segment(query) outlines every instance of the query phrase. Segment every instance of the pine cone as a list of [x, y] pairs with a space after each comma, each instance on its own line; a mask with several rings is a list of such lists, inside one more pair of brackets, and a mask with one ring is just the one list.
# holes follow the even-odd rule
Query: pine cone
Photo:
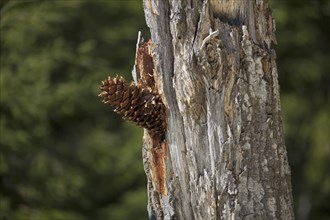
[[117, 76], [112, 78], [110, 77], [102, 81], [102, 85], [99, 87], [102, 92], [98, 95], [103, 98], [102, 102], [110, 105], [116, 108], [113, 110], [119, 114], [123, 115], [123, 118], [133, 122], [139, 126], [144, 128], [148, 130], [149, 134], [153, 136], [159, 135], [163, 137], [165, 133], [164, 112], [164, 106], [159, 95], [151, 90], [150, 88], [141, 88], [141, 86], [137, 85], [133, 82], [129, 85], [125, 79]]

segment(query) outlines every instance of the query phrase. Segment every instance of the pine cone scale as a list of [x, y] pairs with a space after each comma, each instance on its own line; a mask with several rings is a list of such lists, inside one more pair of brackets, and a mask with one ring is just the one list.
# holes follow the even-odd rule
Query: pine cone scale
[[122, 115], [124, 119], [130, 120], [139, 126], [144, 128], [148, 130], [151, 135], [159, 135], [164, 136], [165, 132], [165, 127], [164, 118], [165, 108], [161, 100], [160, 96], [149, 88], [140, 88], [142, 87], [131, 82], [130, 86], [125, 79], [117, 76], [113, 78], [109, 77], [101, 82], [100, 88], [101, 92], [98, 96], [102, 98], [102, 102], [110, 105], [114, 107], [115, 112]]

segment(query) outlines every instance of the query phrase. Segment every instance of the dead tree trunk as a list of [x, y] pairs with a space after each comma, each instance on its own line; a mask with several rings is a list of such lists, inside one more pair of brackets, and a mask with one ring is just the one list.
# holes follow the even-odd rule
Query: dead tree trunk
[[166, 108], [166, 137], [162, 140], [156, 140], [145, 131], [143, 156], [145, 168], [148, 179], [148, 210], [150, 219], [181, 219], [185, 220], [196, 219], [293, 219], [293, 214], [290, 172], [283, 136], [280, 109], [278, 78], [275, 60], [275, 53], [271, 46], [275, 39], [274, 35], [275, 25], [267, 1], [263, 0], [190, 0], [144, 0], [145, 17], [151, 32], [153, 45], [152, 50], [155, 82], [156, 88], [161, 95]]

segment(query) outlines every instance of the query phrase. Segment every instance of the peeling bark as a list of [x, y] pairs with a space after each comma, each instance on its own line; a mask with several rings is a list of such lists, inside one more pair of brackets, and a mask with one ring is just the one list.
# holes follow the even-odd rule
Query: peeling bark
[[[155, 148], [154, 140], [145, 131], [143, 155], [145, 169], [148, 179], [148, 209], [149, 219], [293, 219], [293, 214], [290, 172], [283, 137], [275, 52], [270, 46], [275, 40], [275, 25], [267, 2], [262, 0], [237, 0], [233, 1], [217, 0], [192, 1], [180, 0], [144, 0], [145, 17], [151, 32], [153, 47], [152, 55], [155, 68], [155, 79], [156, 87], [167, 109], [166, 119], [167, 123], [166, 139]], [[154, 174], [162, 175], [162, 183]]]

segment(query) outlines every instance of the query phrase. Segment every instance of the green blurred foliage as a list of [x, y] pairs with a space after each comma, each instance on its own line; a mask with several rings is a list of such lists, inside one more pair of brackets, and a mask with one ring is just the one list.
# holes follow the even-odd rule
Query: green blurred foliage
[[0, 220], [4, 215], [8, 219], [80, 219], [132, 219], [146, 219], [146, 180], [141, 159], [142, 130], [124, 121], [107, 106], [102, 104], [97, 96], [100, 81], [109, 75], [120, 74], [131, 80], [131, 72], [134, 61], [136, 39], [138, 30], [148, 34], [143, 15], [142, 1], [10, 1], [1, 8], [1, 91], [0, 95], [1, 105], [1, 138], [0, 187], [1, 191], [0, 210]]
[[[143, 171], [141, 155], [142, 137], [142, 130], [122, 120], [107, 106], [103, 105], [97, 97], [99, 81], [108, 75], [120, 74], [129, 79], [134, 60], [137, 33], [140, 29], [147, 38], [148, 30], [145, 25], [142, 5], [142, 1], [89, 1], [85, 0], [73, 1], [11, 1], [6, 3], [2, 2], [0, 32], [1, 44], [0, 107], [0, 218], [29, 220], [66, 219], [147, 219], [146, 177]], [[329, 31], [330, 1], [285, 0], [272, 0], [271, 4], [277, 25], [277, 57], [286, 143], [291, 167], [296, 219], [325, 219], [330, 216], [329, 203], [329, 81]]]
[[287, 150], [292, 173], [292, 181], [296, 219], [330, 219], [330, 150], [329, 141], [330, 111], [329, 107], [330, 81], [330, 1], [326, 0], [292, 0], [288, 1], [280, 0], [272, 0], [271, 5], [276, 22], [277, 30], [277, 40], [278, 44], [275, 48], [277, 55], [277, 60], [281, 93], [282, 114], [284, 121], [284, 128]]

